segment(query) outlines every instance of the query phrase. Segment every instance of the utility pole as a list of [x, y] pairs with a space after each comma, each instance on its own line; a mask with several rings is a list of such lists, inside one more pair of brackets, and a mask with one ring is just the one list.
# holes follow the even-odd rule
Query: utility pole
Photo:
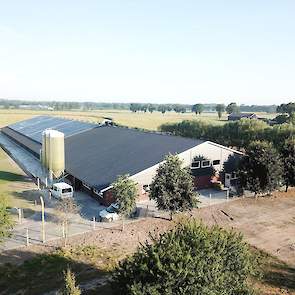
[[41, 224], [42, 238], [42, 242], [45, 243], [45, 218], [44, 205], [44, 201], [42, 196], [40, 196], [41, 206], [41, 218], [42, 226]]

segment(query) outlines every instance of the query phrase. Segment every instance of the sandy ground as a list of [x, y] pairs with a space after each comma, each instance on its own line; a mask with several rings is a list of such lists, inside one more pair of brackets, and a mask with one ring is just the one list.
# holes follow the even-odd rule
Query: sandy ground
[[[264, 250], [291, 265], [295, 266], [295, 190], [286, 193], [277, 193], [272, 197], [267, 197], [258, 199], [246, 198], [239, 199], [235, 201], [200, 209], [195, 209], [191, 214], [205, 223], [209, 225], [216, 224], [226, 228], [232, 228], [243, 233], [247, 241], [252, 245]], [[133, 252], [139, 244], [144, 242], [148, 237], [150, 232], [156, 235], [174, 226], [177, 218], [172, 222], [158, 218], [145, 218], [125, 225], [124, 233], [121, 230], [121, 225], [117, 228], [95, 231], [70, 238], [69, 243], [72, 245], [98, 245], [102, 248], [112, 248], [123, 255]], [[62, 241], [58, 242], [53, 242], [42, 246], [34, 245], [17, 250], [8, 251], [0, 254], [0, 262], [10, 262], [19, 263], [31, 257], [36, 253], [45, 252], [49, 252], [62, 245]]]

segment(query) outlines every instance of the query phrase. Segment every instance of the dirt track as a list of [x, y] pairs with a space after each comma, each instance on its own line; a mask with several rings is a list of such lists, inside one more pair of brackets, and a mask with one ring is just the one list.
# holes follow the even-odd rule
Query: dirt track
[[[233, 228], [242, 232], [249, 243], [257, 247], [266, 251], [291, 265], [295, 265], [295, 190], [291, 190], [288, 194], [282, 193], [277, 193], [274, 197], [268, 198], [253, 199], [247, 198], [238, 200], [215, 206], [194, 210], [191, 214], [209, 225], [216, 224], [228, 228]], [[123, 255], [134, 251], [140, 242], [144, 242], [148, 237], [148, 232], [162, 232], [173, 226], [174, 223], [166, 220], [154, 218], [148, 218], [125, 225], [125, 229], [122, 233], [120, 229], [107, 229], [98, 231], [83, 235], [76, 236], [70, 239], [71, 245], [94, 244], [103, 248], [112, 248]], [[49, 244], [45, 246], [33, 246], [19, 250], [0, 254], [0, 261], [20, 262], [30, 257], [36, 253], [52, 251], [57, 246], [62, 246], [62, 243], [58, 244]]]

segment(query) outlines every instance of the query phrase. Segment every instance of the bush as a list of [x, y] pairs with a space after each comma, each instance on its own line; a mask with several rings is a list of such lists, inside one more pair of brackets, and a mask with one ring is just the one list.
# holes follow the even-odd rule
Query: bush
[[227, 231], [218, 227], [209, 228], [193, 220], [180, 223], [173, 229], [165, 233], [160, 235], [158, 239], [151, 237], [151, 243], [147, 242], [139, 248], [137, 252], [131, 257], [123, 261], [116, 270], [113, 277], [115, 294], [154, 295], [173, 294], [216, 295], [221, 294], [226, 295], [253, 294], [247, 283], [247, 278], [252, 274], [256, 274], [256, 261], [250, 253], [249, 247], [243, 240], [242, 236], [232, 231]]

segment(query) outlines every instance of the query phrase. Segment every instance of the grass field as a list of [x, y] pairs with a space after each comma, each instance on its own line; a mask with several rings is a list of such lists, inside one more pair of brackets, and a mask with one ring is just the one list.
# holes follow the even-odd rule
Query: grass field
[[[214, 124], [223, 124], [227, 122], [227, 116], [224, 114], [220, 121], [215, 113], [203, 113], [197, 116], [193, 113], [188, 113], [180, 114], [173, 112], [168, 112], [164, 114], [158, 112], [148, 113], [138, 112], [140, 113], [135, 113], [125, 110], [107, 110], [85, 111], [41, 111], [19, 110], [0, 110], [0, 128], [6, 125], [10, 124], [36, 116], [41, 115], [51, 115], [74, 119], [87, 121], [96, 123], [100, 122], [105, 118], [112, 118], [117, 123], [125, 126], [142, 128], [152, 130], [157, 130], [160, 125], [166, 123], [172, 123], [179, 122], [183, 120], [188, 120], [197, 119]], [[273, 114], [260, 113], [259, 116], [267, 118], [271, 118], [275, 116]]]
[[6, 198], [9, 207], [23, 208], [25, 217], [29, 216], [35, 212], [34, 206], [34, 202], [38, 197], [35, 190], [36, 186], [32, 182], [28, 180], [24, 173], [8, 156], [0, 147], [0, 198]]

